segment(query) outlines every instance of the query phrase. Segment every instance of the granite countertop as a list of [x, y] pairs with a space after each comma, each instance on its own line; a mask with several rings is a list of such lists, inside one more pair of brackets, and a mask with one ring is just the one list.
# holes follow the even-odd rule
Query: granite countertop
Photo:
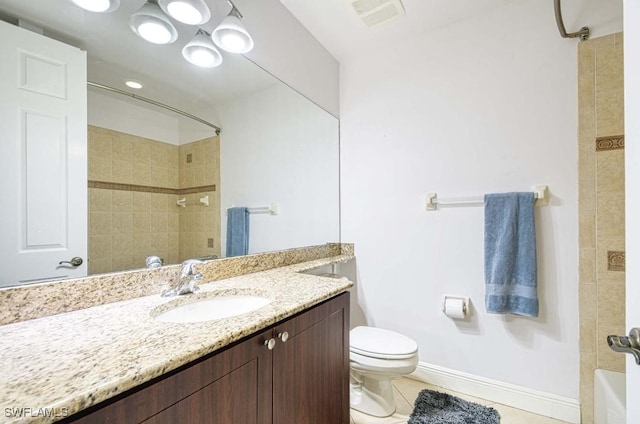
[[159, 322], [151, 317], [151, 310], [169, 302], [182, 302], [194, 294], [165, 299], [157, 294], [16, 323], [0, 326], [0, 355], [2, 366], [0, 374], [0, 401], [2, 422], [51, 422], [85, 409], [234, 342], [347, 290], [353, 284], [345, 278], [332, 278], [301, 273], [328, 265], [353, 260], [353, 255], [339, 255], [217, 281], [199, 286], [203, 289], [197, 295], [213, 292], [260, 295], [273, 300], [268, 305], [247, 314], [212, 321], [180, 324]]

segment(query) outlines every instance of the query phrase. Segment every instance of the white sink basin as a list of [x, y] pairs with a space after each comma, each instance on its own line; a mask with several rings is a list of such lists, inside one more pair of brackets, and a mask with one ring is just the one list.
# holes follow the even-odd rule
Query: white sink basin
[[272, 301], [265, 297], [250, 295], [221, 295], [207, 298], [188, 303], [169, 309], [154, 316], [156, 320], [164, 322], [179, 323], [187, 323], [200, 322], [225, 318], [239, 315], [254, 311], [270, 303]]

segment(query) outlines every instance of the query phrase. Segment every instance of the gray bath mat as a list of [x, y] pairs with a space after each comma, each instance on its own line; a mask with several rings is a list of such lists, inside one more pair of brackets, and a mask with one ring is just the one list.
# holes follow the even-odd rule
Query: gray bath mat
[[461, 399], [455, 396], [426, 389], [420, 392], [415, 402], [414, 409], [407, 424], [499, 424], [500, 420], [500, 415], [495, 409]]

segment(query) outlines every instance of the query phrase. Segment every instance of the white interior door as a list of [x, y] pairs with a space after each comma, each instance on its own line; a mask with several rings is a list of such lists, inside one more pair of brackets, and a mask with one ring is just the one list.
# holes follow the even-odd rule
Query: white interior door
[[[626, 206], [626, 321], [627, 330], [636, 327], [640, 327], [640, 0], [624, 0], [624, 33], [625, 113], [625, 166]], [[627, 402], [627, 423], [640, 423], [640, 367], [631, 355], [627, 355], [626, 370]]]
[[[0, 286], [31, 283], [49, 279], [84, 276], [87, 272], [87, 168], [86, 53], [78, 49], [7, 23], [0, 21], [0, 197], [0, 222], [2, 226], [0, 241]], [[58, 264], [75, 257], [83, 258], [82, 265]]]

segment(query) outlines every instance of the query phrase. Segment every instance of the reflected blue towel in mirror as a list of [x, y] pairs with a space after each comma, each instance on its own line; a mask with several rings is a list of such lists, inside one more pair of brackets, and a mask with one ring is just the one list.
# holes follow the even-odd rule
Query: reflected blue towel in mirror
[[227, 226], [226, 249], [226, 256], [228, 257], [239, 256], [248, 254], [249, 244], [249, 212], [247, 207], [232, 207], [227, 209]]
[[485, 280], [486, 288], [485, 301], [487, 312], [501, 314], [508, 313], [532, 317], [538, 317], [539, 307], [537, 292], [537, 267], [534, 210], [535, 197], [533, 193], [500, 193], [485, 195], [485, 227], [484, 231], [485, 265]]

